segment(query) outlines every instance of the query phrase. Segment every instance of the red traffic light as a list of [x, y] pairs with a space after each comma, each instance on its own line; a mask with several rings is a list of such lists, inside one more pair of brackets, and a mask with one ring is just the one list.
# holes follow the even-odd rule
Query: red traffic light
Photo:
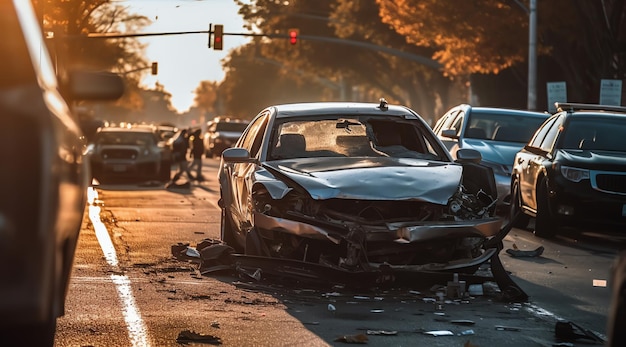
[[289, 37], [290, 43], [291, 45], [295, 45], [297, 43], [297, 39], [299, 32], [299, 30], [294, 28], [290, 29], [289, 30]]
[[215, 25], [213, 33], [214, 36], [213, 45], [214, 50], [222, 50], [223, 48], [223, 25]]

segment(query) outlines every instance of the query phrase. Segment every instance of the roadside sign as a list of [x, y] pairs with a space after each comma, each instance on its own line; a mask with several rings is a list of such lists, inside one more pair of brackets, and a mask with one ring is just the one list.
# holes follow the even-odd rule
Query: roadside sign
[[621, 106], [622, 82], [621, 80], [602, 79], [600, 89], [600, 98], [599, 103], [602, 105], [606, 105]]
[[548, 110], [551, 114], [552, 113], [556, 112], [555, 102], [567, 102], [567, 95], [566, 82], [547, 82], [547, 88]]

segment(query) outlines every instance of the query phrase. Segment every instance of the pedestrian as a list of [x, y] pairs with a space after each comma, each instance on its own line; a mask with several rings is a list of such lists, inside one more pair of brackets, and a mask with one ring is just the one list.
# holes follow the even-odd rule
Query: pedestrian
[[195, 179], [196, 181], [201, 182], [205, 180], [202, 174], [202, 157], [205, 151], [204, 146], [203, 140], [201, 136], [201, 129], [196, 129], [192, 135], [191, 146], [191, 155], [193, 159], [192, 163], [189, 168], [189, 171], [196, 170]]
[[172, 144], [172, 152], [173, 160], [174, 164], [178, 166], [178, 170], [172, 180], [172, 184], [179, 180], [183, 173], [187, 173], [186, 174], [190, 182], [193, 178], [189, 171], [187, 159], [187, 154], [189, 147], [188, 131], [184, 129], [174, 136]]

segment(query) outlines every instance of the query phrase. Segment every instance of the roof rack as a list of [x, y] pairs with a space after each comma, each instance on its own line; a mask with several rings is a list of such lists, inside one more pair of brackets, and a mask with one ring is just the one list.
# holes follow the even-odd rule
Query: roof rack
[[555, 102], [555, 106], [558, 111], [571, 111], [569, 112], [580, 110], [598, 110], [620, 112], [626, 112], [626, 107], [621, 106], [605, 105], [594, 104], [576, 103], [571, 103]]

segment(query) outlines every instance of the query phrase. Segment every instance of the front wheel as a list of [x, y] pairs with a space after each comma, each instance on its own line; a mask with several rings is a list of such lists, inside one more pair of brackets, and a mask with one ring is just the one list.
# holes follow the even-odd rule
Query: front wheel
[[539, 237], [548, 238], [555, 236], [557, 229], [557, 224], [551, 212], [549, 201], [549, 189], [545, 177], [538, 188], [537, 195], [537, 211], [535, 221], [535, 229], [534, 234]]
[[524, 213], [522, 207], [521, 193], [519, 186], [519, 182], [515, 181], [513, 185], [511, 190], [510, 209], [509, 217], [513, 224], [513, 227], [524, 229], [527, 228], [529, 221], [529, 216]]
[[243, 253], [243, 249], [238, 243], [234, 234], [235, 232], [232, 226], [230, 218], [226, 214], [225, 208], [222, 208], [221, 213], [220, 232], [220, 236], [221, 240], [229, 246], [233, 248], [238, 253]]

